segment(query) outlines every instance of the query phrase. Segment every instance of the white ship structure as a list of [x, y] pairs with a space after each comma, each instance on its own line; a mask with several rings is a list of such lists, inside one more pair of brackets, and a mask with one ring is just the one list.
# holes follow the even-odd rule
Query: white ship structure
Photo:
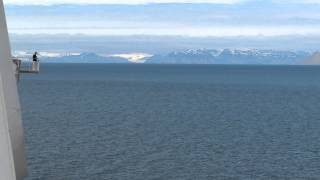
[[0, 0], [0, 180], [21, 180], [25, 178], [27, 174], [27, 169], [25, 153], [25, 148], [21, 115], [21, 111], [17, 87], [17, 80], [19, 77], [20, 73], [35, 73], [39, 72], [39, 62], [29, 61], [30, 67], [25, 65], [21, 60], [16, 58], [12, 59], [5, 13], [4, 8], [3, 0]]

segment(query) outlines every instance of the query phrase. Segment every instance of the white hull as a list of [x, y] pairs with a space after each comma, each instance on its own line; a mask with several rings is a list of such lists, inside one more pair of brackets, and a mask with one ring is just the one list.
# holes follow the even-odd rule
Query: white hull
[[24, 178], [26, 174], [26, 164], [24, 144], [23, 135], [23, 131], [21, 119], [20, 105], [18, 96], [17, 87], [14, 71], [13, 64], [11, 61], [11, 53], [8, 34], [5, 15], [4, 10], [3, 2], [4, 1], [0, 0], [0, 84], [0, 152], [0, 180], [12, 180], [16, 179], [20, 180]]

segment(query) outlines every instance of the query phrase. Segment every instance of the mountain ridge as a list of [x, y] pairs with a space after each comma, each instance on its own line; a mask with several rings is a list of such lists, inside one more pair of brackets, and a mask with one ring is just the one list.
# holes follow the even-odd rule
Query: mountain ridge
[[310, 53], [302, 51], [285, 51], [267, 50], [249, 49], [245, 50], [233, 49], [224, 49], [220, 50], [212, 49], [200, 49], [198, 50], [190, 50], [179, 52], [175, 52], [169, 53], [165, 55], [155, 55], [147, 59], [145, 63], [166, 64], [296, 64], [300, 62], [310, 55]]
[[[168, 53], [151, 55], [145, 57], [138, 62], [143, 62], [147, 64], [251, 64], [282, 65], [307, 64], [306, 60], [313, 54], [303, 51], [291, 51], [269, 50], [247, 49], [189, 49], [182, 51], [175, 51]], [[45, 56], [41, 57], [43, 62], [70, 63], [136, 63], [125, 56], [109, 54], [110, 55], [101, 55], [94, 53], [71, 53], [54, 57], [47, 57]]]
[[112, 57], [108, 56], [108, 57], [97, 55], [99, 54], [91, 53], [81, 53], [78, 55], [69, 55], [58, 57], [44, 57], [40, 58], [45, 62], [49, 62], [52, 63], [56, 62], [57, 63], [132, 63], [127, 59], [119, 57]]
[[301, 64], [306, 65], [320, 65], [320, 52], [318, 51], [316, 52], [309, 57], [304, 60]]

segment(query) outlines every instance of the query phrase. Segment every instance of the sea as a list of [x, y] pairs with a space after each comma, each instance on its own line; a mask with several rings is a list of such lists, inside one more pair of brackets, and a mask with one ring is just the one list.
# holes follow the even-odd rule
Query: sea
[[49, 64], [43, 63], [39, 74], [23, 75], [19, 83], [19, 88], [22, 110], [29, 175], [28, 180], [180, 180], [291, 180], [320, 179], [320, 66], [277, 66], [243, 65], [163, 65], [141, 64]]

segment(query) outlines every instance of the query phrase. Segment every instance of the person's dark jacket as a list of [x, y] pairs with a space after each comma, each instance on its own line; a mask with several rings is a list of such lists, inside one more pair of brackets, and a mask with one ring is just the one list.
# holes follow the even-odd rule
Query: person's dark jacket
[[34, 54], [33, 57], [33, 61], [38, 61], [38, 58], [36, 54]]

